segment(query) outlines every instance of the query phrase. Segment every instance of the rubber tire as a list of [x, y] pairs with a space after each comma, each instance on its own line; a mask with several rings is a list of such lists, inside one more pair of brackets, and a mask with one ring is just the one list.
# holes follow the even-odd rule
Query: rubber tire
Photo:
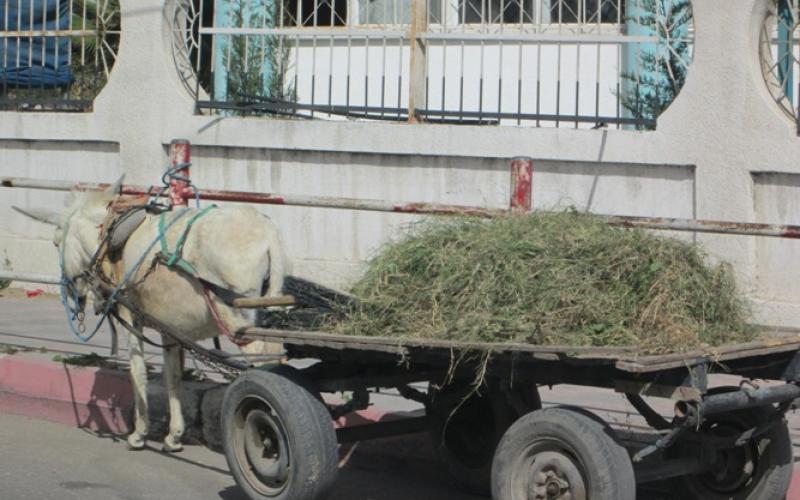
[[[777, 423], [768, 431], [757, 438], [760, 444], [769, 441], [759, 456], [759, 462], [762, 462], [757, 480], [742, 492], [721, 495], [717, 492], [710, 492], [701, 485], [697, 484], [697, 476], [684, 477], [674, 481], [677, 492], [676, 498], [691, 500], [781, 500], [785, 498], [791, 482], [793, 471], [793, 449], [791, 436], [787, 423], [785, 419]], [[756, 426], [775, 414], [775, 410], [769, 406], [736, 411], [710, 417], [711, 421], [717, 422], [725, 418], [739, 419], [751, 426]], [[679, 443], [667, 450], [667, 456], [673, 458], [694, 452], [691, 447], [683, 449]], [[709, 394], [716, 394], [738, 390], [738, 387], [722, 387], [709, 390]]]
[[[636, 500], [636, 484], [633, 467], [627, 451], [617, 442], [613, 432], [600, 418], [593, 414], [588, 415], [582, 410], [566, 407], [555, 407], [532, 412], [522, 417], [510, 427], [503, 437], [495, 453], [492, 472], [492, 496], [494, 500], [527, 500], [527, 494], [521, 497], [515, 496], [513, 483], [520, 461], [530, 445], [543, 438], [553, 438], [566, 444], [571, 448], [570, 453], [582, 465], [582, 476], [587, 488], [587, 496], [592, 500]], [[529, 474], [521, 471], [524, 476]]]
[[[237, 484], [251, 500], [322, 500], [329, 494], [338, 474], [338, 445], [330, 414], [318, 395], [296, 371], [281, 367], [275, 367], [275, 372], [263, 369], [250, 369], [240, 376], [227, 388], [223, 401], [221, 415], [224, 452], [231, 472]], [[269, 496], [259, 493], [249, 482], [242, 470], [234, 448], [234, 417], [239, 406], [245, 399], [254, 397], [264, 400], [281, 419], [287, 437], [291, 464], [287, 485], [279, 494]]]
[[[456, 486], [465, 492], [476, 495], [487, 496], [491, 495], [491, 475], [494, 450], [505, 432], [521, 415], [508, 398], [513, 397], [517, 398], [517, 406], [523, 405], [527, 411], [533, 411], [542, 407], [537, 388], [518, 384], [512, 389], [503, 390], [498, 382], [492, 382], [490, 386], [484, 385], [476, 393], [471, 383], [463, 382], [455, 382], [437, 390], [432, 389], [429, 415], [432, 419], [431, 435], [437, 455]], [[480, 420], [473, 430], [487, 433], [482, 438], [483, 445], [480, 450], [484, 452], [480, 457], [465, 458], [463, 450], [456, 449], [446, 437], [455, 429], [454, 424], [467, 411], [475, 411]]]

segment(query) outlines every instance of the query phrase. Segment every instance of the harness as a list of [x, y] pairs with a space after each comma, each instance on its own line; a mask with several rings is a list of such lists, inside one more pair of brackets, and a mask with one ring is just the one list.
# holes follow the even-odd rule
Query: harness
[[187, 237], [194, 223], [210, 211], [218, 207], [215, 205], [211, 205], [199, 211], [189, 220], [184, 229], [177, 242], [174, 250], [171, 253], [166, 239], [167, 226], [165, 219], [166, 211], [159, 216], [159, 235], [158, 239], [160, 243], [161, 251], [156, 257], [167, 267], [175, 267], [195, 278], [199, 278], [196, 269], [187, 261], [182, 257], [183, 249]]
[[[70, 329], [81, 342], [86, 343], [94, 337], [102, 325], [112, 312], [116, 299], [133, 275], [142, 265], [146, 257], [155, 246], [159, 239], [153, 240], [134, 265], [126, 274], [121, 282], [115, 286], [105, 275], [102, 270], [102, 260], [108, 255], [108, 243], [112, 236], [114, 221], [109, 223], [109, 229], [104, 236], [85, 270], [73, 278], [67, 276], [65, 269], [65, 251], [71, 220], [76, 212], [72, 212], [66, 219], [63, 231], [63, 240], [60, 250], [61, 285], [60, 289], [61, 299], [67, 314]], [[101, 317], [89, 335], [84, 336], [85, 326], [83, 322], [85, 318], [84, 305], [77, 290], [76, 280], [81, 279], [91, 280], [91, 270], [104, 281], [110, 285], [114, 286], [113, 290], [106, 300]], [[182, 209], [169, 224], [160, 229], [166, 231], [182, 218], [187, 213], [188, 209]], [[118, 315], [114, 313], [115, 318], [119, 320]]]
[[[231, 332], [223, 322], [210, 296], [210, 291], [217, 292], [225, 303], [231, 305], [233, 298], [239, 298], [240, 294], [211, 283], [200, 277], [192, 264], [183, 258], [183, 250], [189, 233], [195, 222], [218, 207], [214, 204], [194, 213], [183, 229], [173, 250], [168, 249], [167, 234], [172, 227], [191, 212], [187, 207], [172, 213], [176, 215], [167, 222], [165, 209], [160, 210], [157, 235], [149, 244], [137, 261], [125, 274], [122, 280], [116, 285], [103, 271], [103, 261], [110, 259], [124, 247], [127, 237], [115, 237], [119, 228], [124, 227], [126, 221], [139, 219], [143, 211], [159, 210], [160, 207], [149, 204], [129, 208], [115, 217], [111, 206], [105, 233], [86, 270], [73, 278], [68, 277], [65, 271], [64, 251], [73, 213], [68, 216], [64, 225], [64, 241], [60, 248], [61, 286], [61, 296], [71, 330], [81, 342], [88, 342], [97, 333], [104, 322], [111, 316], [144, 342], [157, 347], [165, 347], [151, 341], [119, 317], [115, 307], [122, 293], [155, 247], [160, 244], [160, 251], [151, 259], [150, 270], [160, 264], [184, 274], [200, 282], [209, 311], [218, 329], [236, 345], [241, 346], [250, 343]], [[101, 281], [103, 290], [98, 290], [97, 282], [93, 284], [98, 297], [105, 296], [106, 300], [101, 317], [89, 335], [84, 335], [84, 305], [78, 292], [76, 281], [80, 279], [85, 279], [91, 284], [96, 280]], [[142, 215], [140, 220], [122, 230], [129, 235], [144, 221]], [[116, 352], [116, 339], [112, 339], [112, 352]], [[109, 321], [112, 334], [116, 334], [113, 323]], [[177, 342], [185, 347], [186, 341]], [[149, 272], [139, 282], [144, 281]]]
[[165, 219], [165, 212], [159, 216], [159, 238], [161, 249], [156, 259], [169, 268], [174, 268], [198, 280], [203, 286], [203, 293], [206, 304], [217, 327], [231, 342], [240, 347], [248, 344], [252, 341], [239, 338], [224, 323], [211, 297], [211, 291], [229, 305], [233, 305], [233, 299], [241, 295], [212, 283], [200, 277], [194, 266], [182, 256], [186, 238], [194, 223], [209, 212], [218, 206], [211, 205], [196, 213], [188, 222], [176, 243], [174, 250], [170, 251], [166, 240]]

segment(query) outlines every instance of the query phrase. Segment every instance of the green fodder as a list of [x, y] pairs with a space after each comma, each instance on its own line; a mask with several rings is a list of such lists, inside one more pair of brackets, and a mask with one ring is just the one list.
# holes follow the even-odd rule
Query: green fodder
[[564, 212], [502, 217], [492, 220], [460, 219], [419, 223], [403, 240], [387, 246], [370, 262], [365, 276], [352, 289], [355, 300], [335, 327], [337, 333], [464, 341], [517, 342], [545, 345], [608, 346], [637, 346], [652, 352], [674, 352], [696, 347], [752, 340], [756, 332], [748, 325], [749, 308], [737, 291], [729, 265], [711, 265], [695, 245], [637, 230], [610, 226], [599, 217], [573, 212]]

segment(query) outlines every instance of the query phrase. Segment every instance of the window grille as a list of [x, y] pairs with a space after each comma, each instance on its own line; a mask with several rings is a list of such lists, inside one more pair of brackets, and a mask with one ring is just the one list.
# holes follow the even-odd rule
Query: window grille
[[798, 133], [800, 133], [800, 119], [798, 113], [798, 106], [800, 102], [800, 35], [797, 30], [800, 25], [800, 0], [774, 0], [771, 4], [766, 18], [762, 27], [760, 39], [760, 57], [762, 72], [769, 91], [781, 110], [797, 124]]
[[93, 100], [106, 83], [116, 58], [121, 30], [121, 24], [118, 0], [0, 0], [0, 110], [41, 110], [86, 111], [91, 110]]
[[693, 26], [690, 2], [681, 0], [179, 0], [184, 10], [201, 12], [202, 24], [189, 34], [194, 38], [183, 42], [196, 48], [192, 58], [194, 91], [199, 112], [291, 116], [300, 119], [365, 119], [460, 124], [576, 127], [621, 127], [654, 128], [657, 117], [679, 93], [692, 57]]

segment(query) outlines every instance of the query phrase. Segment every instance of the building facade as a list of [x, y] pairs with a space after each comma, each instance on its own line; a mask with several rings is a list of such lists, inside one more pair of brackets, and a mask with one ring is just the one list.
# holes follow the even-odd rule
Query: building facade
[[[97, 41], [97, 27], [72, 21], [72, 58], [83, 57], [99, 76], [75, 75], [82, 87], [59, 90], [63, 109], [33, 100], [0, 111], [0, 176], [109, 182], [125, 172], [128, 183], [157, 184], [166, 165], [168, 142], [177, 137], [193, 142], [193, 181], [201, 187], [295, 194], [508, 207], [510, 157], [522, 155], [534, 158], [533, 200], [535, 209], [575, 208], [598, 213], [800, 224], [800, 142], [796, 120], [796, 8], [782, 0], [694, 0], [691, 4], [691, 59], [681, 93], [649, 125], [618, 102], [631, 66], [631, 43], [656, 54], [660, 42], [627, 26], [630, 8], [613, 23], [591, 15], [588, 0], [574, 17], [553, 24], [553, 3], [537, 1], [510, 14], [499, 4], [500, 22], [489, 22], [490, 1], [432, 9], [451, 20], [450, 24], [410, 13], [408, 18], [369, 17], [365, 4], [351, 3], [342, 21], [309, 36], [302, 21], [268, 23], [249, 35], [199, 12], [193, 25], [190, 4], [157, 0], [120, 0], [118, 22], [113, 19], [113, 0], [97, 0], [98, 20], [105, 16], [107, 48]], [[259, 206], [278, 223], [294, 273], [334, 287], [345, 287], [359, 274], [365, 260], [382, 244], [398, 236], [415, 216], [319, 208]], [[760, 323], [800, 325], [800, 266], [793, 265], [800, 243], [790, 240], [734, 236], [697, 235], [693, 238], [714, 257], [732, 262], [743, 287], [756, 304]], [[220, 36], [266, 37], [285, 41], [293, 54], [273, 61], [286, 61], [282, 95], [234, 96], [219, 91]], [[64, 194], [0, 187], [0, 263], [4, 252], [13, 270], [58, 273], [51, 229], [13, 212], [10, 205], [62, 207]], [[32, 37], [30, 27], [6, 25], [4, 40]], [[482, 5], [477, 24], [456, 8]], [[396, 50], [394, 59], [382, 56], [383, 44]], [[12, 99], [29, 99], [13, 89], [4, 91]], [[401, 69], [377, 71], [382, 60]], [[328, 16], [337, 16], [336, 6], [329, 3]], [[406, 83], [388, 85], [400, 75]], [[203, 59], [203, 50], [219, 56]], [[269, 86], [257, 78], [256, 89]], [[90, 107], [80, 101], [91, 94]], [[94, 81], [96, 96], [87, 90]], [[665, 78], [659, 68], [653, 78]]]

